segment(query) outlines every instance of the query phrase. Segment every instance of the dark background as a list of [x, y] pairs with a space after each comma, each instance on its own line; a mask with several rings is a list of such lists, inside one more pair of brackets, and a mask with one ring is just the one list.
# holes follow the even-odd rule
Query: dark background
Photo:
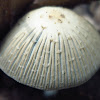
[[[58, 93], [50, 97], [46, 97], [43, 95], [44, 91], [32, 88], [21, 84], [17, 82], [10, 78], [0, 70], [0, 100], [100, 100], [100, 70], [87, 82], [84, 84], [80, 86], [68, 89], [60, 90], [59, 89]], [[82, 4], [72, 7], [69, 8], [73, 10], [77, 13], [81, 15], [85, 18], [92, 24], [93, 24], [96, 29], [100, 32], [100, 2], [92, 2], [88, 4]], [[14, 17], [16, 17], [15, 19], [17, 20], [14, 20], [12, 25], [1, 35], [0, 36], [0, 46], [2, 41], [6, 35], [16, 22], [25, 12], [23, 12], [23, 13], [17, 16]], [[26, 8], [26, 12], [28, 11]], [[1, 32], [0, 32], [0, 34], [3, 33]]]

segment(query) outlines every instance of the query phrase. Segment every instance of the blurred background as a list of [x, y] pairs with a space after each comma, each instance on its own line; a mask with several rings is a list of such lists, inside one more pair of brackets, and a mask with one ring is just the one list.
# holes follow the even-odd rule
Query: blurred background
[[[19, 0], [0, 0], [0, 47], [2, 43], [2, 42], [5, 37], [13, 27], [15, 25], [19, 18], [21, 18], [24, 14], [33, 9], [35, 9], [44, 6], [53, 5], [58, 6], [62, 6], [71, 9], [77, 13], [78, 14], [82, 16], [92, 24], [98, 31], [100, 34], [100, 1], [86, 0], [70, 0], [72, 1], [66, 0], [62, 0], [61, 2], [57, 2], [57, 0], [53, 0], [55, 1], [53, 3], [48, 0], [45, 3], [45, 0]], [[48, 97], [44, 95], [44, 91], [32, 88], [18, 83], [9, 77], [0, 70], [0, 100], [62, 100], [60, 99], [65, 100], [100, 100], [100, 70], [87, 82], [84, 84], [80, 86], [68, 89], [59, 90], [56, 94], [53, 95]]]

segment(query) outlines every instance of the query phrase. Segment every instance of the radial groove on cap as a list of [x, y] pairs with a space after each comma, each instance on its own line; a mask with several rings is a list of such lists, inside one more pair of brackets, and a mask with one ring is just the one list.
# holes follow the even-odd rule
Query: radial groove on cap
[[77, 86], [85, 82], [91, 78], [99, 68], [100, 60], [100, 38], [99, 34], [87, 21], [70, 10], [64, 8], [58, 7], [44, 7], [30, 12], [23, 17], [11, 31], [6, 38], [4, 43], [2, 45], [0, 53], [0, 67], [6, 74], [14, 79], [19, 82], [35, 88], [47, 90], [51, 90], [67, 88]]

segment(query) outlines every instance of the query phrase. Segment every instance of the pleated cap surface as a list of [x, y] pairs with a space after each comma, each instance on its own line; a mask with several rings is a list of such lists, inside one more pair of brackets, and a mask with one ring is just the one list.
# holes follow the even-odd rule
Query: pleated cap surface
[[100, 60], [100, 37], [98, 32], [84, 19], [72, 11], [64, 8], [58, 7], [45, 7], [32, 11], [28, 13], [22, 18], [19, 21], [11, 31], [8, 35], [5, 41], [2, 45], [0, 53], [0, 67], [7, 75], [11, 77], [15, 80], [23, 84], [36, 88], [46, 90], [56, 90], [77, 86], [85, 82], [91, 78], [96, 72], [99, 68]]

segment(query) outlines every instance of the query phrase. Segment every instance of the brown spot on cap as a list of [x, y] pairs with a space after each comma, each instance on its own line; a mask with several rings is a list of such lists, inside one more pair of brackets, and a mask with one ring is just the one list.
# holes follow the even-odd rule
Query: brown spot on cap
[[54, 16], [49, 15], [49, 18], [52, 18]]
[[58, 36], [59, 35], [62, 33], [58, 32]]
[[41, 25], [42, 29], [46, 29], [46, 27], [42, 26]]
[[63, 14], [59, 15], [63, 18], [65, 18], [65, 15]]
[[62, 20], [60, 19], [57, 20], [59, 21], [57, 22], [62, 23]]

